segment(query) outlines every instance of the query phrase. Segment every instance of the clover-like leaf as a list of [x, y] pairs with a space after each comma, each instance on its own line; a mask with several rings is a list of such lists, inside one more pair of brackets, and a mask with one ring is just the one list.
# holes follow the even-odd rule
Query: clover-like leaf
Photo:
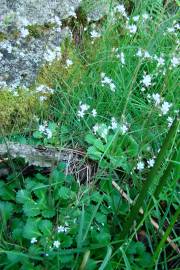
[[23, 206], [23, 210], [26, 216], [31, 217], [32, 217], [36, 216], [40, 214], [41, 210], [37, 202], [36, 202], [32, 200], [30, 201], [25, 202], [25, 204]]
[[43, 234], [44, 235], [48, 237], [49, 236], [52, 234], [52, 230], [53, 226], [51, 222], [52, 221], [46, 220], [41, 220], [39, 224], [39, 228], [40, 230]]
[[28, 219], [24, 227], [23, 232], [23, 236], [28, 239], [32, 239], [34, 237], [36, 238], [42, 235], [42, 234], [39, 229], [39, 224], [40, 220], [38, 219]]

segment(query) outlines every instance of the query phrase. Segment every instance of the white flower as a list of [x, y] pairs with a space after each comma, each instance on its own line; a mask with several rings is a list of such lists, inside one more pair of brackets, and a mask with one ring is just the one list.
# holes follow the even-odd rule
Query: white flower
[[140, 17], [141, 16], [137, 15], [133, 17], [133, 21], [138, 22]]
[[112, 92], [115, 92], [116, 87], [114, 83], [110, 83], [109, 85]]
[[142, 171], [144, 168], [144, 162], [140, 161], [137, 163], [137, 167], [136, 168], [140, 171]]
[[165, 100], [161, 106], [161, 111], [163, 115], [167, 114], [171, 106], [171, 104], [166, 101]]
[[101, 34], [95, 30], [93, 30], [89, 33], [91, 34], [91, 38], [95, 38], [93, 39], [101, 37]]
[[101, 133], [101, 137], [105, 139], [106, 139], [106, 138], [108, 134], [108, 128], [104, 128]]
[[78, 117], [83, 118], [85, 116], [85, 112], [80, 110], [79, 110], [77, 114]]
[[136, 54], [136, 56], [141, 57], [143, 56], [143, 53], [141, 48], [139, 48]]
[[59, 248], [60, 244], [61, 243], [57, 240], [53, 242], [53, 246], [56, 248]]
[[34, 236], [31, 240], [31, 244], [33, 244], [37, 242], [37, 240]]
[[152, 82], [150, 81], [152, 80], [150, 75], [143, 75], [142, 83], [143, 83], [145, 87], [147, 87], [151, 86]]
[[45, 134], [49, 140], [50, 139], [52, 138], [52, 131], [48, 128], [47, 129], [46, 127]]
[[118, 126], [116, 119], [113, 117], [112, 116], [111, 123], [111, 127], [113, 130], [117, 128]]
[[175, 28], [173, 27], [169, 27], [168, 29], [167, 27], [167, 32], [170, 33], [171, 33], [175, 32]]
[[175, 67], [179, 65], [179, 59], [177, 57], [173, 56], [172, 60], [171, 58], [171, 63], [173, 67]]
[[171, 126], [173, 122], [173, 118], [169, 116], [167, 119], [168, 125], [168, 127], [172, 127]]
[[82, 111], [87, 111], [88, 110], [90, 106], [86, 104], [82, 104], [81, 103], [80, 108]]
[[125, 65], [125, 57], [123, 52], [121, 52], [118, 56], [120, 60], [122, 65]]
[[79, 108], [77, 115], [79, 116], [77, 117], [83, 118], [85, 114], [90, 107], [90, 106], [86, 104], [81, 104], [80, 102], [80, 110]]
[[97, 116], [97, 112], [94, 108], [92, 111], [92, 116], [95, 117]]
[[161, 56], [159, 57], [156, 58], [156, 59], [158, 63], [158, 66], [163, 66], [165, 63], [165, 61], [163, 57]]
[[156, 93], [155, 95], [153, 92], [152, 97], [155, 102], [155, 105], [159, 105], [161, 101], [161, 97], [160, 94]]
[[46, 93], [53, 94], [54, 92], [54, 90], [53, 89], [48, 87], [49, 86], [43, 85], [38, 85], [40, 86], [36, 87], [36, 92], [39, 93]]
[[46, 129], [46, 125], [39, 125], [39, 131], [44, 133]]
[[123, 135], [128, 131], [128, 127], [127, 124], [123, 124], [121, 127], [121, 131]]
[[57, 227], [58, 234], [59, 233], [66, 233], [68, 231], [68, 227], [62, 226], [61, 225]]
[[20, 34], [22, 38], [26, 38], [29, 34], [29, 33], [28, 29], [24, 28], [21, 28], [20, 30]]
[[151, 58], [151, 56], [148, 51], [144, 51], [144, 58]]
[[133, 24], [132, 25], [128, 25], [127, 28], [131, 34], [135, 34], [137, 31], [137, 26]]
[[96, 134], [99, 129], [99, 125], [97, 123], [94, 127], [93, 125], [93, 132]]
[[149, 17], [150, 16], [146, 13], [142, 15], [142, 18], [145, 20], [147, 20]]
[[125, 8], [123, 4], [120, 4], [115, 7], [115, 12], [119, 12], [122, 16], [127, 17], [127, 14]]
[[40, 96], [39, 98], [40, 102], [42, 102], [46, 100], [47, 100], [47, 96]]
[[73, 65], [73, 64], [72, 60], [68, 59], [66, 61], [66, 66], [69, 67], [72, 65]]
[[44, 57], [45, 61], [50, 62], [50, 63], [57, 59], [60, 59], [61, 57], [61, 48], [59, 47], [54, 47], [52, 48], [47, 48], [47, 50], [44, 54]]
[[147, 161], [148, 165], [148, 168], [150, 168], [154, 166], [155, 161], [152, 157], [152, 159], [150, 159]]

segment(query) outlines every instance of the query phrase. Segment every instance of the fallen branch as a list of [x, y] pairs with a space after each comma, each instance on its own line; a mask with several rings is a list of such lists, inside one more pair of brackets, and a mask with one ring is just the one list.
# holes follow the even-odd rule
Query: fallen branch
[[15, 158], [24, 158], [25, 160], [29, 165], [33, 165], [43, 167], [51, 167], [51, 166], [56, 164], [59, 162], [64, 162], [69, 164], [71, 163], [75, 164], [76, 162], [80, 161], [80, 157], [84, 156], [84, 153], [82, 152], [70, 149], [66, 149], [48, 148], [37, 146], [33, 146], [26, 144], [21, 144], [12, 142], [8, 142], [5, 144], [0, 144], [0, 156], [1, 160], [8, 157]]
[[[123, 190], [123, 189], [120, 188], [118, 184], [114, 181], [112, 181], [112, 184], [116, 189], [122, 196], [124, 198], [131, 204], [133, 204], [133, 202]], [[180, 250], [176, 244], [172, 241], [170, 237], [167, 237], [166, 241], [170, 244], [173, 249], [179, 254], [180, 254]], [[152, 218], [150, 218], [150, 219], [151, 224], [156, 228], [154, 229], [159, 230], [159, 231], [163, 236], [165, 233], [162, 229], [161, 231], [157, 222]], [[140, 208], [139, 211], [143, 216], [144, 212], [142, 208]]]

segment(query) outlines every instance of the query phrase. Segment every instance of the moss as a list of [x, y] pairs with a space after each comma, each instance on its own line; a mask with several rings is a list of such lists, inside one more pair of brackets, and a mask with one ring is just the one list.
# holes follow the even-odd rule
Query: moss
[[0, 42], [5, 40], [7, 38], [5, 34], [6, 33], [0, 32]]
[[39, 106], [39, 102], [37, 96], [32, 93], [34, 92], [27, 92], [20, 90], [19, 92], [19, 96], [13, 96], [12, 93], [6, 90], [0, 90], [0, 101], [1, 99], [0, 106], [0, 133], [4, 131], [5, 132], [11, 131], [13, 127], [15, 130], [19, 130], [33, 122], [32, 120], [38, 110]]
[[28, 26], [28, 30], [31, 37], [38, 38], [45, 34], [48, 31], [53, 27], [53, 24], [49, 23], [50, 24], [45, 23], [47, 24], [41, 25], [36, 24], [30, 25]]
[[[56, 61], [52, 64], [43, 66], [41, 70], [37, 79], [38, 84], [44, 84], [49, 86], [50, 87], [55, 87], [57, 83], [63, 87], [68, 88], [68, 85], [74, 85], [74, 86], [78, 85], [86, 69], [86, 68], [82, 62], [80, 57], [78, 56], [78, 52], [73, 44], [67, 40], [66, 39], [61, 46], [62, 52], [62, 56], [61, 60]], [[66, 60], [68, 59], [72, 60], [73, 64], [73, 65], [67, 68], [66, 67]]]

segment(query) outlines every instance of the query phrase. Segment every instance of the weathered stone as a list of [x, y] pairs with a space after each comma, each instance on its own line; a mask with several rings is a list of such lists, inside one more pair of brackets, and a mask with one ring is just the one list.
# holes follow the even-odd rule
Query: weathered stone
[[[19, 86], [30, 86], [35, 80], [39, 69], [46, 60], [53, 60], [56, 53], [60, 54], [60, 44], [67, 33], [67, 29], [60, 30], [60, 23], [61, 19], [71, 16], [75, 16], [75, 10], [78, 6], [81, 0], [11, 0], [2, 0], [0, 3], [0, 32], [4, 38], [0, 38], [0, 88], [6, 87], [14, 89]], [[51, 27], [39, 35], [32, 36], [28, 27], [32, 25], [38, 26], [42, 26], [46, 23], [50, 23]]]
[[14, 12], [19, 16], [28, 20], [30, 24], [43, 24], [48, 21], [55, 16], [57, 16], [61, 19], [66, 18], [71, 15], [78, 6], [79, 5], [81, 0], [1, 0], [0, 3], [0, 16], [4, 16], [13, 11]]

